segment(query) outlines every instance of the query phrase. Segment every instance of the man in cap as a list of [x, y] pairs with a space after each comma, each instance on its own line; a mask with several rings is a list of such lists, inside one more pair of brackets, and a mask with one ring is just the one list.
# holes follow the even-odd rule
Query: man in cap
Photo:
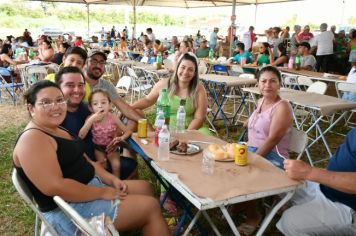
[[306, 70], [313, 71], [315, 70], [316, 60], [314, 56], [310, 54], [310, 44], [307, 42], [303, 42], [299, 44], [298, 51], [301, 56], [301, 69]]
[[320, 26], [321, 33], [313, 38], [312, 42], [312, 46], [313, 48], [317, 48], [316, 55], [317, 64], [316, 65], [316, 70], [322, 72], [329, 72], [331, 63], [331, 61], [333, 58], [333, 49], [334, 35], [331, 31], [327, 31], [327, 24], [323, 22]]
[[198, 58], [203, 58], [208, 57], [210, 49], [211, 48], [207, 47], [207, 41], [208, 40], [204, 39], [200, 42], [200, 44], [199, 48], [197, 48], [195, 53]]
[[106, 54], [99, 50], [92, 50], [89, 54], [84, 67], [84, 73], [86, 82], [90, 85], [91, 89], [105, 89], [109, 94], [112, 102], [125, 116], [131, 120], [137, 121], [142, 118], [136, 113], [134, 109], [125, 102], [121, 100], [118, 94], [114, 85], [110, 82], [101, 78], [105, 71], [105, 66], [107, 58]]

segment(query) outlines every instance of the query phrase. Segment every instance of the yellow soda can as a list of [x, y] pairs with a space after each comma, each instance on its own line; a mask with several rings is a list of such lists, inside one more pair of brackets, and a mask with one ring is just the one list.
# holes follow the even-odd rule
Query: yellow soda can
[[235, 163], [236, 165], [243, 166], [247, 165], [248, 159], [247, 160], [248, 156], [247, 145], [245, 142], [240, 142], [236, 144], [235, 145], [235, 153], [234, 151]]
[[141, 119], [139, 120], [138, 121], [138, 137], [142, 138], [146, 138], [147, 136], [147, 119]]

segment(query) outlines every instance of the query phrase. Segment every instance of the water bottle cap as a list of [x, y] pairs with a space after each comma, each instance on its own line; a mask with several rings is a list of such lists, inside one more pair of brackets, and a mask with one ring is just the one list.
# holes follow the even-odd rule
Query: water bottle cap
[[180, 105], [183, 106], [185, 106], [186, 102], [186, 100], [185, 99], [181, 99], [180, 101]]

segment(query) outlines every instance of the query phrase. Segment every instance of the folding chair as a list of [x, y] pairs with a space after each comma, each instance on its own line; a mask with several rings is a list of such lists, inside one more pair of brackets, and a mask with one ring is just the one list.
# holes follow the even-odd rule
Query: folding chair
[[12, 81], [12, 83], [8, 83], [2, 75], [0, 73], [0, 102], [2, 102], [2, 91], [6, 91], [10, 96], [15, 106], [17, 98], [16, 90], [19, 90], [22, 94], [24, 84], [22, 83], [18, 83], [14, 82], [15, 78], [11, 77]]
[[47, 69], [43, 66], [30, 66], [26, 68], [26, 80], [25, 82], [26, 88], [30, 86], [38, 81], [43, 80], [47, 75]]
[[[18, 174], [16, 169], [13, 169], [12, 176], [12, 181], [14, 186], [21, 197], [29, 206], [36, 214], [35, 225], [35, 236], [42, 235], [46, 235], [57, 236], [59, 235], [54, 229], [48, 222], [45, 218], [42, 212], [38, 209], [37, 205], [34, 201], [33, 196], [24, 182]], [[42, 221], [41, 234], [39, 234], [39, 226]], [[48, 233], [50, 234], [45, 234]]]
[[133, 68], [131, 68], [127, 67], [127, 72], [129, 76], [130, 76], [132, 80], [132, 84], [131, 89], [132, 90], [131, 95], [131, 102], [133, 101], [133, 97], [134, 97], [137, 95], [138, 100], [143, 95], [147, 95], [150, 91], [153, 86], [152, 81], [151, 81], [144, 77], [138, 77], [136, 73]]
[[[83, 218], [66, 202], [60, 197], [56, 195], [53, 199], [58, 206], [65, 214], [81, 231], [87, 235], [93, 236], [97, 236], [101, 235]], [[116, 229], [112, 227], [108, 229], [110, 229], [111, 235], [116, 236], [120, 235], [119, 234], [116, 230]]]
[[[126, 96], [129, 92], [131, 86], [132, 80], [130, 76], [124, 76], [117, 82], [116, 89], [118, 93], [121, 97], [125, 97], [126, 99]], [[132, 103], [132, 99], [131, 98], [130, 104]]]
[[[345, 92], [350, 93], [356, 93], [356, 84], [352, 83], [344, 82], [336, 82], [335, 85], [337, 94], [339, 98], [343, 98], [343, 96]], [[346, 120], [345, 126], [349, 126], [354, 127], [356, 126], [356, 123], [350, 121], [353, 115], [356, 111], [356, 109], [354, 109], [349, 112], [351, 113], [349, 116]]]
[[[298, 128], [292, 127], [290, 139], [289, 144], [289, 152], [293, 152], [298, 154], [299, 155], [295, 158], [298, 160], [300, 160], [306, 148], [308, 141], [308, 137], [305, 131], [300, 130], [296, 129]], [[276, 148], [278, 155], [284, 158], [286, 158], [282, 155], [281, 155], [279, 151], [277, 145]], [[311, 159], [309, 154], [308, 157], [308, 158], [311, 165], [313, 165], [313, 161]]]
[[297, 79], [298, 76], [293, 74], [283, 73], [283, 72], [281, 73], [282, 77], [282, 86], [288, 88], [294, 89], [295, 88], [298, 86]]
[[306, 91], [313, 83], [312, 79], [309, 77], [304, 76], [300, 76], [298, 77], [297, 78], [297, 83], [300, 90]]
[[226, 66], [219, 64], [215, 64], [217, 65], [213, 65], [213, 70], [215, 74], [224, 74], [229, 75], [229, 74], [228, 70]]

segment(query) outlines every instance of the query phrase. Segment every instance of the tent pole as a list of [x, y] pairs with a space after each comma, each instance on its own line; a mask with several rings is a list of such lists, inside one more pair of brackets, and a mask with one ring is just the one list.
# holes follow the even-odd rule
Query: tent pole
[[89, 39], [90, 35], [90, 21], [89, 14], [90, 16], [89, 4], [86, 4], [87, 8], [87, 36]]
[[132, 38], [136, 38], [136, 0], [133, 0], [133, 29]]
[[236, 13], [236, 0], [233, 0], [232, 11], [231, 20], [231, 24], [230, 28], [231, 26], [230, 34], [228, 38], [230, 38], [229, 57], [233, 56], [232, 55], [233, 41], [233, 38], [232, 38], [235, 25]]

